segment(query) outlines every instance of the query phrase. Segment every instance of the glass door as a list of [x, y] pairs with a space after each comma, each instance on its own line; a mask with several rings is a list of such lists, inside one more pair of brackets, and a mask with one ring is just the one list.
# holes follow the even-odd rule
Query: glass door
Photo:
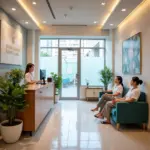
[[80, 60], [79, 55], [79, 49], [68, 48], [64, 49], [65, 48], [61, 49], [60, 50], [60, 60], [59, 64], [60, 68], [60, 73], [62, 77], [62, 81], [61, 98], [59, 99], [70, 99], [68, 100], [75, 99], [79, 99], [79, 93], [80, 77], [80, 73], [79, 64]]

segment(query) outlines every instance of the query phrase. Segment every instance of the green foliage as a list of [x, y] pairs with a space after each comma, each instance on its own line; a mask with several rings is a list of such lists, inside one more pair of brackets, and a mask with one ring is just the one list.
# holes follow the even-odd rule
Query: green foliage
[[19, 84], [22, 78], [23, 78], [23, 73], [22, 75], [21, 70], [13, 69], [11, 72], [7, 73], [6, 73], [5, 77], [0, 77], [0, 106], [3, 110], [7, 112], [9, 123], [10, 127], [11, 126], [14, 124], [16, 116], [16, 112], [19, 111], [23, 111], [27, 106], [26, 100], [24, 98], [25, 91], [26, 85], [21, 85]]
[[110, 84], [111, 82], [113, 77], [113, 73], [112, 72], [110, 68], [109, 70], [109, 68], [105, 66], [103, 70], [100, 71], [100, 76], [101, 76], [100, 80], [104, 85], [106, 91], [108, 87], [109, 82]]
[[5, 77], [9, 80], [13, 82], [15, 84], [16, 83], [20, 83], [21, 81], [24, 77], [24, 72], [20, 69], [12, 69], [11, 71], [6, 73]]
[[56, 95], [57, 93], [58, 95], [61, 88], [62, 84], [62, 77], [57, 75], [58, 74], [56, 74], [52, 72], [51, 75], [52, 78], [55, 84], [56, 91]]
[[50, 57], [50, 55], [46, 52], [41, 52], [40, 55], [42, 57]]

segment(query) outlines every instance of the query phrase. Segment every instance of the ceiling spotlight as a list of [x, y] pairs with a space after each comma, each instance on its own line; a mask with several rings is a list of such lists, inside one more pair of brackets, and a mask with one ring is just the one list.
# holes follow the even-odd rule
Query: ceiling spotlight
[[16, 11], [16, 8], [12, 8], [12, 11]]
[[113, 26], [115, 24], [110, 24], [110, 26]]
[[120, 10], [123, 12], [124, 12], [127, 10], [125, 9]]
[[106, 3], [104, 2], [102, 2], [101, 5], [105, 6]]
[[98, 23], [96, 22], [98, 21], [94, 21], [94, 24]]
[[29, 24], [30, 23], [26, 21], [25, 24]]
[[45, 24], [48, 22], [44, 21], [42, 22]]
[[34, 1], [31, 3], [34, 5], [38, 4]]

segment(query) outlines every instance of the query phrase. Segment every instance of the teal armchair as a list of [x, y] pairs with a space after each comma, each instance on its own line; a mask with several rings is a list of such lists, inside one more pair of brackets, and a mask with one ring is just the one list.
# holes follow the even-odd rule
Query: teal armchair
[[[136, 102], [129, 103], [125, 102], [121, 102], [117, 103], [115, 107], [113, 109], [112, 107], [111, 116], [111, 120], [117, 125], [117, 129], [119, 130], [120, 124], [142, 124], [144, 129], [145, 129], [148, 122], [148, 103], [146, 101], [146, 94], [143, 92], [142, 91], [138, 101]], [[128, 89], [124, 89], [123, 97], [126, 93], [127, 93]], [[102, 96], [102, 93], [101, 95], [98, 96]]]

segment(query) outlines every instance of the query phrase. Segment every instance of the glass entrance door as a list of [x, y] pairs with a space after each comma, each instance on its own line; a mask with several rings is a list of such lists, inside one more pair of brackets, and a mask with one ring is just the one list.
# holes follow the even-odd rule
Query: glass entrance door
[[79, 99], [79, 83], [80, 85], [79, 78], [80, 74], [79, 67], [79, 61], [80, 63], [79, 56], [79, 49], [60, 49], [60, 73], [62, 76], [62, 84], [61, 95], [61, 99]]

